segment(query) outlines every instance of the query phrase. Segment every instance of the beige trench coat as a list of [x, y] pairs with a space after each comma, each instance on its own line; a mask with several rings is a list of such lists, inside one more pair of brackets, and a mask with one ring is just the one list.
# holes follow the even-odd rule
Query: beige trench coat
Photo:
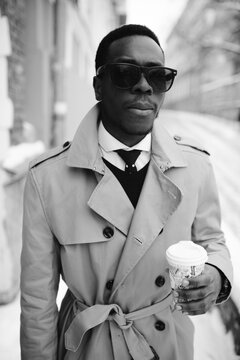
[[[220, 210], [214, 177], [208, 155], [188, 142], [176, 141], [161, 127], [160, 121], [156, 118], [152, 139], [152, 156], [142, 191], [135, 211], [120, 184], [103, 162], [98, 146], [97, 137], [98, 106], [94, 106], [82, 122], [71, 145], [52, 150], [31, 164], [25, 190], [21, 286], [21, 338], [22, 360], [71, 360], [75, 359], [88, 360], [144, 360], [153, 359], [154, 351], [161, 360], [193, 360], [193, 327], [189, 317], [171, 308], [171, 291], [165, 252], [168, 246], [182, 239], [188, 239], [202, 245], [208, 252], [208, 262], [221, 269], [228, 279], [232, 281], [232, 270], [223, 235], [220, 229]], [[56, 302], [60, 273], [70, 290], [62, 305], [59, 336], [57, 332], [58, 314]]]

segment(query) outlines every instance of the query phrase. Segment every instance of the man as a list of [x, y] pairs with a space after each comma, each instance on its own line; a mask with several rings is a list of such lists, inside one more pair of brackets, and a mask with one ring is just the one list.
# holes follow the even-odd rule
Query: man
[[[220, 226], [220, 213], [216, 187], [208, 155], [196, 146], [172, 137], [161, 127], [158, 115], [165, 93], [172, 85], [177, 70], [164, 67], [164, 55], [156, 35], [146, 27], [137, 25], [125, 25], [109, 33], [100, 43], [96, 57], [96, 75], [94, 79], [94, 88], [98, 103], [84, 118], [71, 144], [52, 150], [31, 164], [25, 191], [21, 287], [22, 293], [21, 336], [22, 360], [38, 359], [125, 360], [129, 359], [140, 360], [160, 359], [167, 360], [193, 360], [193, 326], [187, 314], [194, 315], [205, 313], [214, 304], [227, 299], [231, 289], [232, 270], [228, 252]], [[182, 239], [192, 241], [204, 247], [208, 253], [208, 261], [203, 274], [193, 280], [186, 281], [183, 288], [172, 295], [165, 253], [168, 246]], [[60, 273], [68, 287], [59, 315], [56, 300]], [[131, 164], [125, 155], [130, 149], [137, 158]], [[173, 296], [177, 302], [177, 309], [172, 308]]]

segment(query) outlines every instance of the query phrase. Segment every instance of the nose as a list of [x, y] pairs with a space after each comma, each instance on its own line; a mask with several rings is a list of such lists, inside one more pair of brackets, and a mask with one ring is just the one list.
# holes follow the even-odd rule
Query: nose
[[141, 76], [138, 82], [132, 87], [132, 91], [135, 93], [143, 93], [152, 94], [153, 92], [153, 90], [151, 86], [148, 82], [144, 74], [142, 73], [141, 72]]

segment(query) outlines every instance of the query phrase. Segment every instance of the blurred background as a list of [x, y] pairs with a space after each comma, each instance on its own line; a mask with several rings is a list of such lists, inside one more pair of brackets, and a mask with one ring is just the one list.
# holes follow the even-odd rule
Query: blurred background
[[21, 240], [22, 203], [24, 183], [29, 161], [51, 147], [62, 144], [67, 140], [71, 140], [82, 117], [95, 102], [92, 84], [95, 54], [99, 42], [104, 35], [115, 27], [127, 23], [137, 23], [147, 25], [157, 34], [165, 51], [166, 65], [177, 69], [178, 73], [173, 87], [166, 97], [161, 115], [163, 124], [174, 135], [192, 137], [210, 152], [216, 175], [222, 209], [222, 223], [232, 257], [235, 273], [232, 296], [226, 303], [213, 309], [211, 313], [193, 319], [196, 329], [196, 351], [195, 360], [231, 360], [240, 359], [240, 226], [239, 222], [240, 206], [240, 37], [240, 0], [11, 0], [0, 0], [0, 360], [20, 360], [19, 335], [19, 285]]

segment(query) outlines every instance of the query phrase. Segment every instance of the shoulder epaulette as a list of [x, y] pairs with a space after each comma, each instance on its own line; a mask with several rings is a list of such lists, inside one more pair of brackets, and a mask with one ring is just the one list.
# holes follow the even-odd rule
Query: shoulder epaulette
[[72, 144], [68, 141], [66, 141], [63, 145], [55, 147], [47, 151], [39, 156], [35, 159], [30, 162], [29, 167], [30, 168], [32, 168], [47, 160], [56, 156], [66, 151], [71, 145]]
[[205, 149], [196, 141], [194, 139], [188, 138], [183, 137], [175, 134], [174, 139], [177, 144], [192, 148], [193, 149], [206, 153], [208, 155], [210, 155], [210, 153]]

